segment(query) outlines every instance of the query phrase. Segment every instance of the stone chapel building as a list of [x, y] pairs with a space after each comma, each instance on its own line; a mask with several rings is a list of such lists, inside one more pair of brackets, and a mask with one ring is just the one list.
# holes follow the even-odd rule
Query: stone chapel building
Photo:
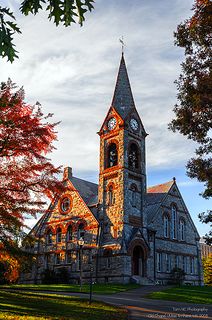
[[[147, 134], [135, 106], [123, 54], [122, 55], [116, 85], [111, 105], [98, 133], [100, 138], [100, 152], [99, 185], [73, 176], [71, 167], [65, 168], [63, 178], [66, 190], [61, 196], [54, 199], [46, 212], [30, 232], [36, 239], [36, 244], [29, 249], [37, 255], [37, 262], [30, 273], [22, 275], [21, 281], [35, 282], [41, 282], [41, 275], [46, 270], [53, 270], [57, 272], [65, 267], [68, 272], [70, 282], [79, 283], [80, 269], [82, 267], [83, 281], [88, 283], [91, 269], [96, 282], [126, 283], [133, 281], [143, 284], [165, 284], [170, 281], [171, 271], [175, 266], [184, 270], [186, 274], [184, 282], [197, 285], [202, 283], [202, 276], [199, 241], [200, 237], [184, 202], [176, 183], [175, 178], [171, 181], [147, 188], [146, 181], [145, 139]], [[81, 236], [84, 240], [82, 255], [82, 266], [80, 263], [80, 253], [78, 241]]]

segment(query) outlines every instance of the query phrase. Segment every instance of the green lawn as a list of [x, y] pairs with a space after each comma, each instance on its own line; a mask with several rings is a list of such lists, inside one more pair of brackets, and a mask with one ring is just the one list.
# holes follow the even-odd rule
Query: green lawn
[[127, 314], [124, 309], [118, 308], [99, 302], [93, 302], [90, 306], [87, 300], [76, 297], [56, 295], [57, 294], [50, 295], [45, 293], [25, 292], [15, 292], [1, 291], [0, 289], [0, 319], [15, 320], [26, 320], [43, 319], [80, 320], [127, 320]]
[[176, 287], [168, 289], [158, 292], [154, 292], [146, 296], [148, 298], [164, 300], [178, 301], [203, 304], [212, 304], [212, 287], [189, 286], [183, 286], [181, 287]]
[[[30, 285], [1, 285], [0, 288], [9, 288], [25, 290], [37, 290], [42, 291], [71, 292], [79, 292], [80, 290], [80, 286], [78, 285], [67, 284], [69, 285], [61, 284], [41, 285], [33, 285], [28, 284]], [[139, 285], [135, 284], [94, 284], [93, 287], [93, 293], [100, 294], [111, 294], [121, 292], [139, 287]], [[82, 293], [83, 292], [89, 293], [89, 285], [83, 285], [82, 289]]]

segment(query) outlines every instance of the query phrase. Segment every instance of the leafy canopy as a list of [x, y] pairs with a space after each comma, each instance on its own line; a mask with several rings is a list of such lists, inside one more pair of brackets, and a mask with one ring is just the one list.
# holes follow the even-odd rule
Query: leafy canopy
[[52, 115], [44, 116], [41, 110], [41, 106], [38, 102], [33, 106], [26, 104], [24, 100], [24, 92], [23, 88], [17, 90], [16, 86], [9, 80], [7, 83], [2, 83], [0, 87], [0, 244], [4, 245], [4, 249], [8, 248], [10, 252], [17, 250], [18, 237], [22, 236], [22, 232], [24, 225], [24, 218], [30, 215], [35, 217], [37, 213], [42, 213], [46, 201], [42, 200], [44, 195], [51, 199], [59, 192], [63, 190], [62, 183], [57, 180], [55, 174], [60, 173], [60, 168], [56, 168], [46, 156], [50, 152], [54, 149], [52, 142], [56, 139], [56, 134], [55, 129], [56, 123], [50, 123], [49, 119]]
[[211, 128], [212, 128], [212, 66], [211, 62], [212, 54], [212, 39], [211, 35], [212, 25], [212, 1], [208, 0], [196, 0], [193, 9], [193, 16], [179, 25], [175, 34], [175, 44], [180, 47], [184, 48], [185, 54], [185, 60], [182, 64], [182, 71], [179, 78], [176, 82], [178, 91], [178, 101], [174, 109], [175, 117], [169, 125], [169, 128], [174, 131], [178, 131], [184, 135], [196, 142], [198, 146], [195, 152], [195, 156], [190, 159], [187, 164], [187, 173], [189, 177], [196, 178], [205, 185], [205, 189], [201, 195], [207, 199], [212, 196], [212, 160], [211, 156], [212, 144]]
[[[85, 13], [88, 11], [92, 11], [93, 7], [94, 0], [24, 0], [21, 4], [20, 9], [21, 13], [26, 16], [30, 13], [36, 15], [39, 11], [44, 10], [48, 11], [48, 16], [49, 20], [53, 20], [56, 25], [62, 24], [66, 27], [74, 23], [78, 22], [82, 26], [85, 19]], [[13, 39], [13, 34], [20, 34], [21, 31], [15, 22], [15, 17], [13, 13], [9, 8], [0, 6], [0, 56], [8, 58], [8, 61], [13, 62], [15, 58], [18, 58], [17, 53]]]

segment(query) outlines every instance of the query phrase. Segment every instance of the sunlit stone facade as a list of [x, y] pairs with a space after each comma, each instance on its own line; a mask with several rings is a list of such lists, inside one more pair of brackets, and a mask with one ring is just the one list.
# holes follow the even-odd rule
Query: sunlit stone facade
[[[83, 282], [88, 282], [91, 275], [98, 282], [114, 282], [127, 283], [131, 281], [146, 284], [168, 283], [170, 279], [170, 272], [175, 266], [183, 269], [185, 273], [185, 283], [202, 284], [201, 264], [198, 233], [184, 202], [176, 183], [175, 178], [169, 182], [146, 189], [146, 172], [145, 141], [147, 134], [135, 106], [123, 54], [122, 56], [112, 103], [98, 133], [100, 137], [100, 152], [99, 185], [74, 177], [71, 168], [65, 168], [63, 180], [67, 190], [59, 197], [54, 199], [47, 211], [33, 229], [31, 233], [36, 239], [35, 245], [28, 249], [36, 254], [37, 259], [32, 271], [22, 275], [21, 281], [30, 282], [41, 282], [44, 273], [53, 270], [56, 274], [65, 269], [68, 276], [68, 282], [79, 283], [81, 268]], [[78, 238], [83, 238], [84, 242], [81, 256], [78, 242]]]

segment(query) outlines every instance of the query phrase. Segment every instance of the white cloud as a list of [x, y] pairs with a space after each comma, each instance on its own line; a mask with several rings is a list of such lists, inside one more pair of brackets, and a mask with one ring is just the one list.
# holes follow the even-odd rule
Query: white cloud
[[82, 28], [75, 24], [71, 28], [57, 27], [47, 20], [47, 14], [42, 12], [38, 15], [25, 17], [18, 15], [18, 22], [22, 30], [22, 35], [16, 37], [16, 41], [20, 59], [12, 64], [1, 61], [0, 66], [1, 74], [0, 81], [6, 80], [8, 76], [19, 85], [24, 85], [27, 100], [31, 103], [40, 101], [43, 106], [44, 113], [53, 112], [55, 121], [62, 120], [58, 130], [58, 141], [56, 145], [58, 149], [52, 156], [53, 160], [56, 164], [72, 164], [78, 172], [85, 170], [84, 158], [86, 160], [86, 171], [98, 171], [98, 161], [99, 143], [96, 133], [99, 129], [110, 104], [114, 88], [120, 56], [120, 46], [118, 40], [122, 34], [126, 42], [126, 59], [134, 96], [145, 127], [149, 135], [147, 142], [148, 167], [172, 166], [182, 164], [188, 156], [188, 151], [193, 152], [193, 145], [183, 138], [173, 134], [167, 130], [167, 124], [173, 116], [171, 111], [175, 101], [176, 89], [173, 83], [180, 71], [180, 62], [183, 58], [181, 50], [173, 46], [173, 33], [178, 23], [188, 16], [192, 1], [177, 0], [174, 4], [167, 0], [159, 1], [134, 1], [120, 0], [115, 2], [111, 0], [106, 3], [99, 0], [95, 5], [95, 10], [86, 16], [86, 22]]
[[132, 88], [137, 107], [146, 130], [150, 134], [147, 138], [147, 163], [149, 169], [173, 168], [185, 165], [186, 160], [192, 155], [195, 145], [179, 134], [174, 134], [167, 130], [167, 125], [173, 116], [172, 110], [176, 100], [176, 88], [173, 83], [180, 73], [180, 64], [183, 59], [183, 50], [173, 46], [173, 32], [179, 23], [191, 15], [190, 9], [194, 1], [175, 0], [177, 1], [164, 0], [158, 1], [130, 0], [100, 0], [95, 2], [95, 11], [87, 14], [85, 24], [81, 29], [77, 24], [67, 28], [54, 26], [52, 22], [48, 22], [46, 13], [24, 17], [19, 14], [17, 22], [22, 30], [22, 35], [18, 35], [15, 40], [20, 59], [11, 64], [4, 60], [0, 61], [0, 81], [4, 81], [9, 77], [20, 86], [24, 86], [26, 93], [26, 98], [29, 103], [34, 103], [38, 100], [42, 104], [44, 113], [54, 112], [54, 121], [62, 121], [58, 128], [58, 140], [55, 144], [57, 149], [51, 156], [56, 165], [71, 165], [75, 174], [94, 181], [98, 175], [99, 138], [96, 134], [103, 121], [111, 102], [118, 69], [121, 50], [119, 39], [123, 34], [126, 43], [125, 56]]

